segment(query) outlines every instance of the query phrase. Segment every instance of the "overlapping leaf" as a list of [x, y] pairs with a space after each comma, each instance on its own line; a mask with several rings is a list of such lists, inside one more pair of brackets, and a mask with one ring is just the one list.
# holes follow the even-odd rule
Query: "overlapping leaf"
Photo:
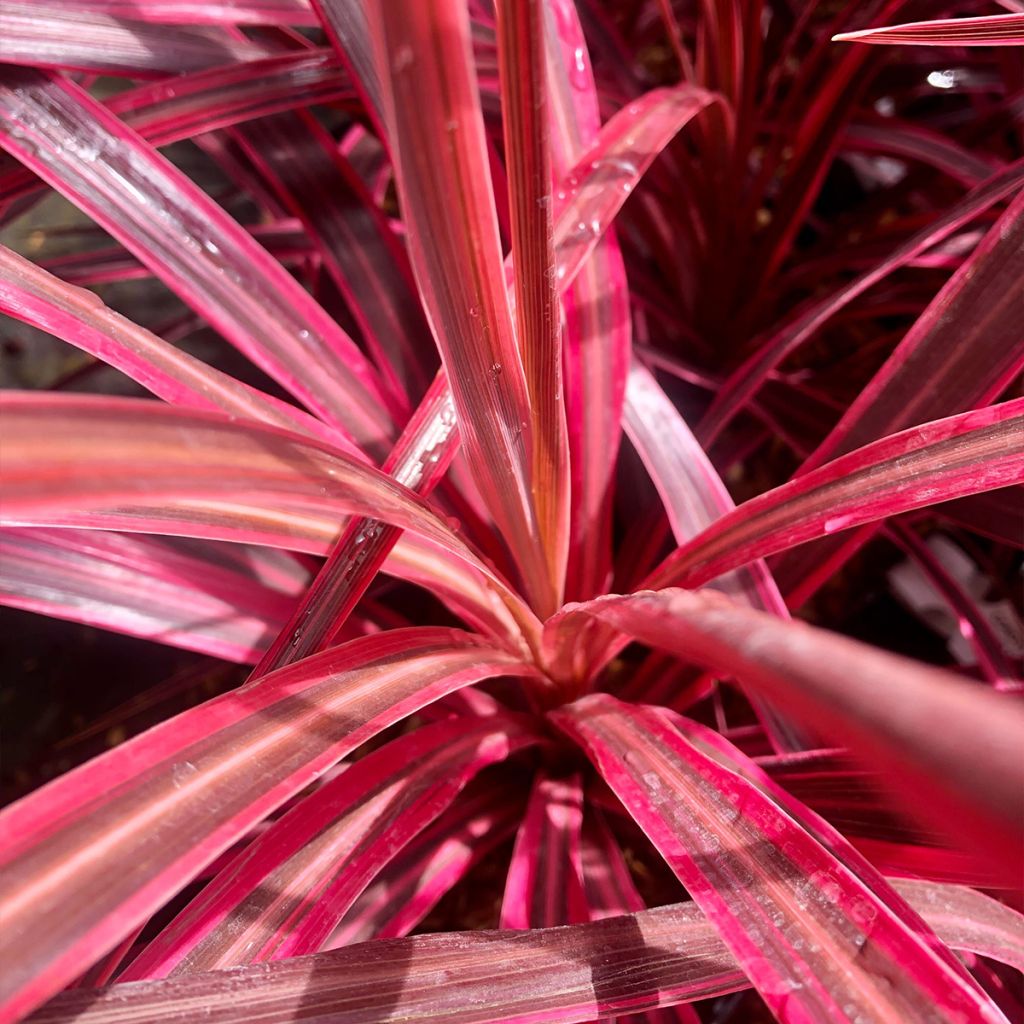
[[623, 704], [606, 695], [592, 695], [553, 714], [555, 722], [584, 747], [600, 772], [691, 892], [779, 1021], [858, 1020], [868, 1013], [876, 1020], [932, 1021], [936, 1012], [998, 1022], [999, 1011], [929, 950], [864, 884], [759, 791], [671, 728], [654, 710]]
[[470, 720], [452, 719], [421, 728], [382, 747], [318, 789], [283, 816], [219, 873], [195, 900], [150, 943], [121, 976], [121, 980], [133, 980], [219, 969], [245, 963], [281, 959], [317, 951], [367, 882], [410, 839], [437, 817], [476, 773], [536, 739], [525, 724], [503, 715]]
[[82, 89], [59, 76], [28, 69], [9, 68], [0, 79], [0, 143], [94, 218], [242, 351], [330, 423], [340, 426], [371, 452], [381, 453], [394, 428], [371, 365], [351, 341], [289, 274], [217, 205]]
[[[796, 720], [839, 740], [889, 773], [893, 789], [904, 799], [907, 810], [948, 835], [955, 821], [956, 844], [970, 848], [1009, 880], [1019, 871], [1022, 848], [1021, 824], [1016, 809], [1024, 772], [1017, 750], [1024, 712], [1010, 697], [998, 695], [950, 673], [918, 664], [835, 635], [740, 607], [714, 593], [667, 590], [601, 599], [575, 608], [575, 613], [595, 615], [634, 638], [741, 681], [753, 691], [781, 703]], [[955, 732], [942, 724], [957, 721]], [[878, 699], [883, 685], [886, 701]]]
[[444, 694], [489, 676], [533, 671], [516, 658], [456, 629], [392, 630], [364, 638], [291, 667], [182, 714], [54, 782], [4, 811], [0, 822], [11, 841], [5, 846], [0, 904], [4, 915], [2, 1020], [14, 1020], [44, 1000], [111, 947], [252, 826], [370, 736]]

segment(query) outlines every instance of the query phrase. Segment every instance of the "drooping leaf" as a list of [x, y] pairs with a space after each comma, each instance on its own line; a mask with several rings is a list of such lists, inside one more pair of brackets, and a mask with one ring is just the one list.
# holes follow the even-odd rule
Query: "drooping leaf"
[[117, 368], [167, 402], [187, 408], [213, 410], [303, 433], [333, 444], [350, 455], [362, 458], [358, 449], [341, 434], [293, 406], [258, 391], [188, 355], [107, 307], [96, 293], [64, 283], [5, 247], [0, 246], [0, 310], [68, 342]]
[[[316, 49], [220, 66], [190, 74], [181, 74], [116, 94], [105, 105], [151, 144], [157, 147], [294, 107], [341, 100], [352, 96], [352, 88], [332, 52]], [[14, 162], [0, 172], [0, 197], [5, 202], [29, 195], [46, 187], [27, 168]]]
[[139, 636], [233, 661], [254, 663], [272, 636], [281, 628], [297, 598], [296, 592], [286, 593], [262, 584], [256, 573], [228, 570], [176, 547], [171, 541], [86, 530], [0, 529], [0, 604]]
[[853, 874], [752, 785], [723, 766], [669, 726], [654, 709], [626, 705], [604, 694], [590, 696], [551, 714], [557, 724], [582, 745], [598, 769], [704, 911], [777, 1018], [782, 1021], [873, 1019], [899, 1021], [932, 1021], [937, 1012], [996, 1022], [1002, 1016], [914, 934]]
[[0, 143], [101, 224], [231, 342], [327, 421], [344, 429], [369, 452], [381, 454], [394, 428], [372, 367], [353, 343], [288, 273], [255, 242], [252, 237], [160, 155], [78, 86], [56, 75], [29, 69], [7, 68], [0, 77]]
[[46, 999], [140, 923], [248, 829], [370, 736], [447, 692], [490, 676], [534, 671], [514, 657], [458, 630], [422, 628], [388, 631], [347, 644], [187, 711], [53, 782], [5, 810], [0, 818], [6, 836], [0, 897], [5, 926], [0, 942], [5, 969], [1, 989], [4, 1020], [16, 1019]]
[[[599, 600], [570, 608], [577, 614], [595, 615], [631, 637], [728, 676], [785, 707], [794, 719], [846, 744], [888, 773], [894, 790], [905, 800], [906, 810], [971, 849], [1005, 877], [1014, 878], [1024, 849], [1017, 803], [1024, 776], [1018, 749], [1024, 711], [1012, 698], [978, 686], [951, 673], [913, 662], [812, 627], [739, 607], [716, 593], [667, 590]], [[955, 732], [942, 724], [957, 721]], [[883, 686], [886, 700], [878, 699]]]
[[474, 720], [451, 719], [420, 728], [364, 757], [295, 806], [233, 860], [131, 963], [119, 980], [137, 980], [204, 971], [316, 952], [371, 877], [426, 825], [437, 817], [476, 773], [537, 739], [525, 724], [501, 715]]

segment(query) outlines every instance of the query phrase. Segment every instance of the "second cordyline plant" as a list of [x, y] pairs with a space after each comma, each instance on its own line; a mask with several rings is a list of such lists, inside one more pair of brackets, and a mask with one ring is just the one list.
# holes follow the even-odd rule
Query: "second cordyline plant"
[[[644, 1011], [650, 1020], [700, 1021], [690, 1003], [752, 989], [779, 1021], [1002, 1021], [1015, 1005], [1003, 967], [1024, 968], [1020, 891], [1023, 712], [1009, 659], [954, 579], [943, 582], [976, 650], [979, 680], [914, 662], [789, 618], [861, 548], [884, 531], [943, 577], [903, 514], [1021, 483], [1024, 400], [1001, 400], [1021, 366], [1019, 285], [1024, 276], [1024, 164], [970, 153], [926, 129], [859, 128], [867, 151], [893, 146], [956, 172], [961, 194], [899, 234], [880, 257], [773, 321], [771, 294], [784, 270], [800, 283], [798, 234], [870, 79], [872, 47], [829, 42], [832, 32], [888, 23], [909, 5], [894, 0], [817, 27], [814, 5], [790, 24], [773, 4], [704, 3], [692, 26], [667, 3], [641, 5], [668, 45], [684, 84], [647, 90], [622, 66], [599, 94], [578, 13], [568, 0], [352, 2], [7, 1], [0, 87], [0, 184], [11, 215], [53, 188], [115, 240], [103, 257], [46, 268], [0, 251], [1, 308], [122, 371], [162, 401], [51, 391], [3, 395], [3, 600], [19, 607], [155, 638], [256, 667], [245, 685], [178, 714], [42, 787], [3, 812], [1, 1021], [580, 1021]], [[847, 306], [915, 260], [951, 272], [847, 404], [777, 370]], [[286, 401], [220, 372], [110, 309], [89, 289], [105, 278], [153, 275], [296, 401]], [[192, 136], [262, 185], [282, 224], [242, 227], [157, 150]], [[512, 836], [497, 932], [410, 935], [442, 898]], [[737, 465], [758, 448], [764, 423], [779, 428], [797, 457], [792, 477], [736, 506], [706, 452], [724, 438]], [[1018, 42], [1020, 14], [859, 33], [866, 42]], [[364, 598], [379, 571], [432, 592], [450, 624], [418, 625], [404, 604]], [[653, 368], [714, 388], [694, 434]], [[348, 309], [348, 334], [305, 287], [285, 229]], [[673, 288], [701, 371], [658, 342]], [[626, 28], [585, 3], [586, 24], [610, 68]], [[676, 903], [646, 909], [644, 858], [671, 869]], [[623, 432], [649, 476], [657, 508], [623, 488]], [[151, 80], [99, 102], [87, 86], [98, 75]], [[830, 421], [818, 437], [783, 407], [804, 402]], [[340, 146], [309, 107], [346, 112]], [[620, 240], [610, 226], [632, 194], [640, 201]], [[846, 798], [857, 776], [887, 789]], [[661, 282], [635, 269], [666, 255]]]

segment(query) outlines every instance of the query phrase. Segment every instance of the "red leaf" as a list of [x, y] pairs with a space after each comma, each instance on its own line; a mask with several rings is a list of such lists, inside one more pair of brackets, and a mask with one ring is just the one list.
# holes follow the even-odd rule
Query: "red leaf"
[[754, 786], [723, 766], [670, 727], [655, 710], [626, 705], [604, 694], [590, 696], [551, 714], [557, 724], [584, 747], [596, 767], [668, 862], [714, 925], [776, 1017], [782, 1021], [879, 1019], [897, 1022], [934, 1020], [937, 1012], [996, 1022], [1000, 1016], [993, 1006], [925, 945], [855, 876]]
[[291, 957], [318, 951], [339, 920], [370, 879], [426, 825], [433, 821], [476, 773], [537, 739], [523, 724], [503, 715], [471, 720], [456, 718], [420, 728], [374, 751], [304, 799], [241, 852], [140, 954], [120, 977], [122, 981], [168, 976]]
[[5, 923], [0, 950], [5, 969], [1, 987], [4, 1021], [16, 1019], [51, 995], [147, 917], [247, 830], [369, 737], [447, 692], [494, 675], [533, 671], [513, 657], [457, 630], [423, 628], [391, 631], [356, 640], [187, 711], [55, 781], [2, 812], [0, 823], [10, 840], [4, 850], [0, 905]]
[[[949, 835], [954, 825], [957, 845], [973, 846], [983, 859], [1010, 879], [1019, 868], [1022, 849], [1017, 800], [1024, 783], [1024, 765], [1019, 756], [1019, 734], [1024, 725], [1024, 710], [1011, 699], [955, 676], [805, 625], [743, 608], [714, 593], [667, 590], [622, 597], [610, 597], [574, 607], [575, 613], [594, 615], [641, 641], [741, 681], [746, 686], [785, 707], [795, 719], [838, 739], [886, 772], [910, 811]], [[878, 701], [879, 681], [884, 681], [886, 701]], [[945, 725], [953, 720], [959, 724], [955, 732]]]
[[984, 17], [961, 18], [916, 22], [843, 33], [833, 37], [833, 41], [848, 41], [874, 43], [892, 43], [940, 46], [944, 45], [967, 46], [1001, 46], [1024, 45], [1024, 13], [1011, 13]]

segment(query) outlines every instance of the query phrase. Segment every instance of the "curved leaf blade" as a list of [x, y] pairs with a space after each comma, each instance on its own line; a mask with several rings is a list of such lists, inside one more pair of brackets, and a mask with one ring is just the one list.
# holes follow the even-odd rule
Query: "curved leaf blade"
[[0, 819], [6, 837], [0, 898], [5, 927], [0, 943], [5, 970], [0, 989], [4, 1021], [19, 1018], [81, 972], [83, 966], [107, 951], [251, 827], [370, 736], [444, 694], [492, 675], [532, 673], [520, 660], [458, 630], [419, 628], [389, 631], [364, 638], [295, 665], [183, 713], [55, 781], [4, 811]]
[[[1023, 850], [1018, 798], [1024, 783], [1024, 765], [1019, 757], [1019, 734], [1024, 725], [1024, 710], [1010, 697], [976, 685], [949, 672], [925, 666], [812, 627], [743, 608], [714, 593], [666, 590], [602, 599], [574, 607], [577, 614], [595, 615], [631, 637], [738, 680], [753, 690], [781, 704], [797, 720], [834, 737], [874, 761], [905, 801], [907, 810], [948, 835], [954, 822], [957, 845], [975, 846], [978, 855], [1009, 879], [1019, 867]], [[878, 687], [885, 682], [886, 701], [878, 701]], [[943, 723], [958, 722], [954, 732]]]
[[0, 144], [103, 226], [231, 342], [325, 420], [344, 430], [371, 453], [382, 453], [395, 428], [372, 367], [355, 345], [287, 272], [212, 200], [112, 114], [75, 84], [56, 75], [30, 69], [8, 67], [0, 78]]
[[555, 722], [581, 745], [702, 908], [779, 1021], [836, 1020], [932, 1021], [937, 1012], [996, 1022], [1002, 1015], [918, 940], [866, 886], [755, 787], [726, 768], [674, 730], [654, 709], [626, 705], [604, 694], [589, 696], [551, 714]]
[[673, 585], [698, 586], [746, 562], [821, 537], [949, 499], [1024, 482], [1024, 399], [1017, 399], [906, 430], [844, 455], [739, 506], [671, 555], [645, 580], [644, 587], [653, 589]]

